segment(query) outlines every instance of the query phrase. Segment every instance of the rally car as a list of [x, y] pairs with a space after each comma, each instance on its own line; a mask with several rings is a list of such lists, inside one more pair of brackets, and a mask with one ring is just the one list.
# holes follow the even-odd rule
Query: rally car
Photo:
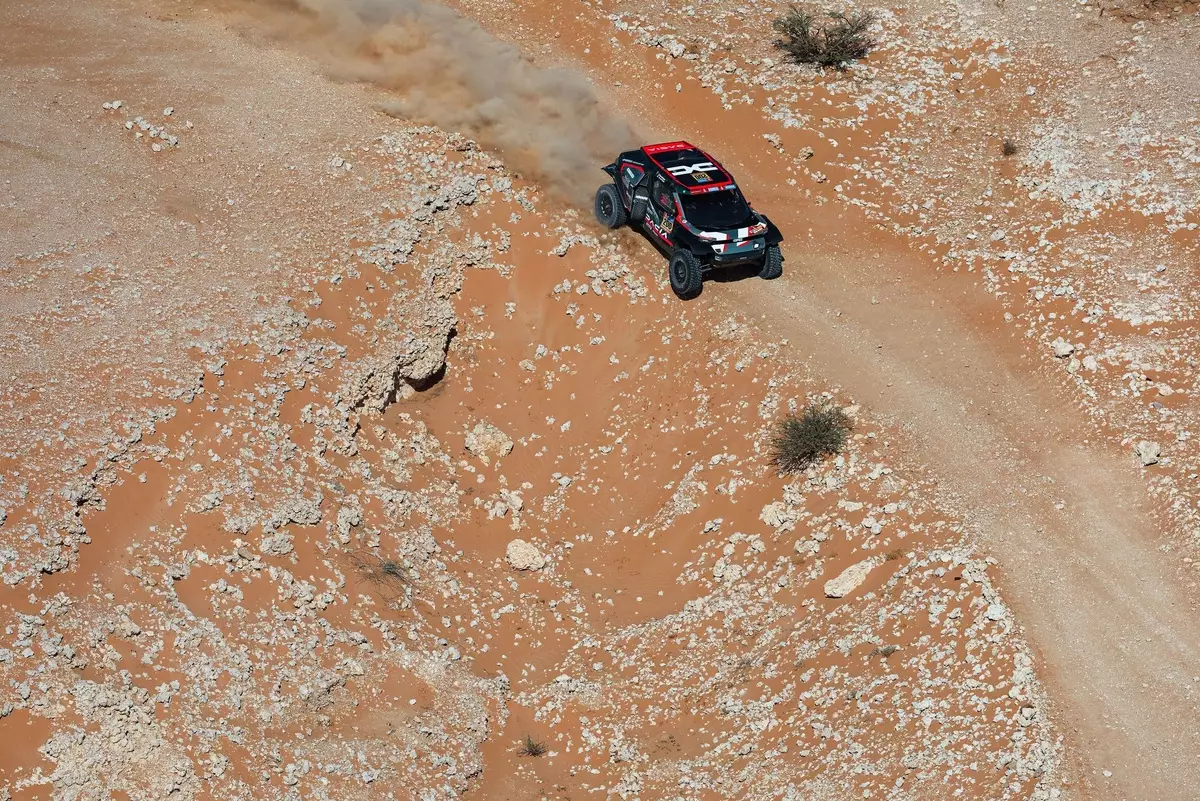
[[647, 146], [620, 154], [615, 161], [602, 168], [613, 180], [599, 188], [595, 197], [595, 214], [600, 223], [612, 229], [631, 223], [637, 224], [670, 255], [669, 275], [672, 288], [680, 298], [693, 298], [701, 292], [704, 271], [743, 264], [756, 266], [760, 277], [771, 280], [782, 275], [781, 233], [766, 216], [750, 208], [730, 174], [709, 155], [689, 143], [681, 141]]

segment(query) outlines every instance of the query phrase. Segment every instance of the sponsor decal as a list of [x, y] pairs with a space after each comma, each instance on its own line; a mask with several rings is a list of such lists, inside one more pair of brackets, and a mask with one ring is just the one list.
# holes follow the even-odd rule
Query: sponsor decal
[[660, 238], [670, 244], [669, 236], [673, 229], [674, 225], [674, 219], [664, 214], [662, 214], [656, 209], [652, 209], [648, 221], [650, 230]]
[[655, 145], [647, 146], [643, 149], [648, 153], [655, 153], [668, 152], [677, 150], [690, 149], [691, 147], [688, 143], [681, 141], [680, 142], [666, 143]]
[[713, 179], [706, 173], [701, 172], [699, 173], [695, 173], [692, 175], [693, 179], [696, 183], [710, 183]]
[[702, 162], [691, 165], [678, 165], [667, 168], [672, 175], [678, 177], [700, 173], [701, 174], [709, 172], [716, 171], [717, 167], [711, 162]]

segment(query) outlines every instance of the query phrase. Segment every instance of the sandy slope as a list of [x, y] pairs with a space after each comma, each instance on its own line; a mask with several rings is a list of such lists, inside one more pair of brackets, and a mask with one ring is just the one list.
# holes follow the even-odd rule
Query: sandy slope
[[[841, 731], [864, 727], [880, 779], [909, 778], [908, 797], [933, 797], [952, 779], [982, 797], [1032, 794], [1037, 771], [904, 769], [915, 747], [956, 752], [965, 737], [991, 756], [1020, 741], [1037, 696], [1004, 695], [1008, 674], [1028, 673], [1022, 644], [986, 615], [995, 593], [970, 566], [928, 555], [960, 543], [931, 522], [950, 509], [1000, 561], [1003, 587], [1041, 660], [1082, 798], [1188, 798], [1200, 745], [1191, 674], [1200, 646], [1176, 566], [1158, 551], [1157, 506], [1128, 462], [1043, 369], [1038, 352], [1003, 323], [1004, 308], [966, 273], [952, 274], [854, 208], [796, 188], [795, 165], [761, 135], [797, 136], [744, 107], [722, 112], [713, 93], [687, 78], [694, 65], [629, 41], [595, 5], [459, 2], [459, 7], [543, 62], [579, 68], [646, 135], [694, 138], [727, 162], [790, 238], [783, 281], [711, 283], [698, 303], [680, 307], [658, 285], [639, 306], [641, 276], [662, 276], [660, 257], [636, 237], [577, 243], [565, 262], [543, 252], [568, 220], [498, 190], [468, 213], [459, 192], [432, 224], [441, 245], [382, 271], [347, 252], [399, 253], [390, 224], [432, 201], [409, 181], [418, 172], [436, 186], [501, 167], [459, 141], [369, 112], [386, 94], [322, 80], [306, 57], [221, 31], [221, 18], [184, 6], [113, 3], [108, 14], [76, 8], [57, 22], [36, 2], [8, 8], [6, 63], [23, 110], [0, 123], [8, 174], [5, 323], [10, 343], [4, 437], [10, 568], [55, 573], [43, 586], [81, 602], [59, 625], [91, 664], [60, 666], [3, 725], [10, 748], [0, 775], [23, 778], [51, 752], [67, 782], [92, 785], [63, 730], [112, 703], [89, 692], [70, 711], [54, 705], [76, 669], [83, 684], [113, 681], [117, 663], [156, 658], [155, 629], [189, 631], [198, 612], [225, 679], [179, 648], [120, 692], [135, 719], [166, 675], [217, 698], [177, 700], [131, 760], [103, 751], [134, 789], [169, 755], [187, 792], [247, 793], [254, 782], [313, 781], [304, 760], [335, 762], [333, 740], [355, 743], [376, 765], [406, 765], [408, 723], [436, 732], [435, 765], [460, 764], [459, 787], [482, 797], [571, 796], [594, 746], [608, 786], [659, 794], [702, 773], [709, 791], [728, 798], [747, 777], [764, 792], [802, 774], [809, 792], [845, 790], [859, 754], [791, 725], [751, 740], [717, 714], [748, 691], [790, 700], [813, 642], [851, 642], [818, 656], [817, 715]], [[902, 481], [825, 491], [856, 471], [841, 464], [800, 484], [813, 504], [915, 505], [911, 564], [870, 585], [870, 614], [841, 613], [820, 595], [820, 581], [860, 557], [902, 544], [849, 532], [828, 546], [777, 530], [760, 541], [710, 532], [707, 520], [750, 532], [763, 505], [795, 494], [761, 467], [762, 419], [743, 414], [744, 399], [772, 407], [812, 388], [828, 380], [892, 427], [858, 439], [852, 463], [891, 464], [938, 483], [933, 493]], [[369, 371], [320, 364], [340, 347], [358, 369], [384, 356], [418, 306], [398, 306], [401, 327], [372, 329], [395, 299], [426, 285], [443, 317], [448, 296], [461, 322], [444, 385], [379, 419], [355, 410], [357, 453], [337, 455], [344, 433], [311, 409], [338, 410], [347, 384], [377, 396]], [[64, 510], [21, 502], [56, 495], [60, 470], [79, 472], [99, 448], [145, 448], [101, 491], [109, 504], [63, 542], [19, 544], [18, 526], [53, 524]], [[407, 590], [381, 579], [322, 618], [306, 608], [328, 587], [379, 558], [377, 528], [428, 572], [417, 591], [467, 590], [429, 607], [395, 603]], [[234, 461], [231, 430], [261, 450], [240, 455], [259, 472], [257, 507], [325, 491], [324, 512], [296, 509], [248, 534], [213, 492], [233, 497], [240, 478], [197, 457]], [[932, 675], [954, 712], [938, 723], [944, 739], [890, 737], [905, 719], [868, 702], [882, 681], [921, 694]], [[552, 556], [546, 574], [504, 574], [501, 547], [517, 514], [486, 493], [527, 480], [525, 535]], [[193, 151], [154, 152], [121, 123], [140, 114], [161, 124], [166, 105], [203, 110]], [[469, 461], [458, 440], [487, 411], [521, 442], [503, 468]], [[209, 717], [256, 734], [220, 767], [215, 751], [189, 754], [189, 732]], [[538, 766], [511, 752], [522, 728], [552, 739], [565, 755]], [[968, 662], [988, 679], [993, 722], [973, 718], [976, 699], [943, 688], [973, 681]], [[904, 640], [903, 666], [877, 676], [870, 636]], [[403, 617], [417, 646], [398, 659], [375, 604]], [[130, 432], [150, 402], [178, 417], [140, 443]], [[721, 488], [674, 518], [693, 470]], [[51, 30], [82, 44], [47, 67], [38, 47]], [[601, 297], [579, 294], [597, 263], [622, 265]], [[699, 432], [710, 401], [721, 426], [710, 435], [657, 427], [693, 414]], [[627, 429], [630, 462], [605, 463], [595, 449]], [[960, 600], [971, 626], [935, 621], [938, 596]], [[630, 391], [618, 383], [649, 352], [663, 365]], [[392, 787], [407, 792], [441, 774], [413, 763]], [[369, 680], [356, 674], [355, 625], [368, 629]], [[493, 652], [445, 621], [477, 616]], [[241, 648], [282, 677], [239, 675]], [[326, 331], [297, 331], [298, 309], [328, 319]], [[39, 613], [17, 586], [2, 599], [13, 612]], [[637, 516], [637, 533], [664, 537], [653, 545], [615, 533]], [[433, 527], [446, 551], [424, 552], [420, 524]], [[607, 336], [616, 362], [579, 351]], [[733, 553], [762, 588], [723, 570]], [[396, 513], [390, 480], [419, 500]], [[351, 771], [333, 790], [370, 795]], [[734, 487], [752, 474], [751, 500], [736, 508]], [[455, 290], [464, 263], [489, 269]], [[695, 335], [707, 360], [678, 357]], [[100, 267], [102, 279], [81, 299], [77, 287]], [[113, 632], [108, 645], [88, 640], [100, 622]], [[354, 496], [376, 493], [353, 525]], [[343, 674], [312, 701], [308, 684]], [[39, 132], [68, 123], [67, 135], [47, 143]], [[98, 497], [68, 496], [67, 516]], [[626, 770], [624, 735], [634, 762], [660, 772]], [[633, 670], [597, 668], [600, 652]], [[456, 668], [440, 656], [451, 643], [464, 661]], [[127, 101], [124, 111], [99, 109], [112, 94]], [[680, 492], [646, 482], [669, 472]], [[313, 655], [309, 636], [340, 641]], [[569, 296], [557, 286], [559, 269], [576, 281]], [[261, 622], [286, 613], [292, 633]], [[360, 699], [390, 699], [377, 710], [359, 710]], [[698, 412], [678, 386], [705, 398]], [[661, 90], [661, 103], [630, 87]]]
[[[177, 795], [186, 798], [564, 797], [709, 797], [881, 793], [1049, 797], [1060, 753], [1028, 645], [957, 522], [924, 499], [921, 475], [894, 469], [893, 433], [864, 417], [845, 455], [801, 476], [777, 477], [766, 462], [766, 439], [777, 416], [829, 388], [727, 308], [681, 306], [655, 277], [661, 266], [633, 234], [606, 238], [463, 137], [371, 111], [387, 94], [328, 81], [307, 57], [241, 35], [243, 21], [190, 8], [119, 3], [96, 7], [8, 6], [9, 71], [23, 103], [4, 126], [13, 191], [4, 212], [21, 237], [5, 244], [5, 330], [27, 344], [11, 348], [1, 421], [4, 648], [0, 648], [0, 790], [14, 798]], [[466, 434], [488, 421], [512, 452], [474, 450]], [[842, 598], [826, 598], [825, 583], [849, 568], [871, 572]], [[506, 547], [518, 535], [541, 556], [518, 571]], [[549, 744], [543, 759], [520, 755], [526, 734]], [[149, 135], [165, 124], [180, 146]], [[43, 139], [51, 124], [73, 134]]]
[[744, 110], [722, 112], [703, 100], [704, 88], [664, 94], [665, 104], [641, 98], [636, 88], [685, 76], [686, 67], [664, 79], [661, 61], [632, 47], [614, 48], [583, 35], [573, 6], [543, 3], [524, 8], [522, 45], [553, 59], [584, 65], [598, 85], [627, 84], [632, 90], [612, 89], [615, 104], [640, 108], [634, 122], [664, 138], [692, 138], [734, 166], [753, 201], [771, 213], [791, 239], [786, 274], [780, 285], [713, 285], [723, 302], [762, 312], [762, 330], [786, 335], [810, 366], [842, 384], [875, 411], [899, 423], [911, 439], [911, 454], [940, 479], [940, 492], [976, 525], [1005, 567], [1009, 587], [1030, 635], [1049, 665], [1063, 724], [1074, 740], [1088, 797], [1186, 797], [1179, 788], [1200, 786], [1200, 721], [1195, 714], [1194, 663], [1200, 655], [1200, 635], [1191, 616], [1195, 601], [1179, 590], [1178, 567], [1161, 555], [1153, 507], [1128, 458], [1105, 446], [1066, 392], [1056, 391], [1033, 368], [1027, 348], [1001, 326], [1001, 307], [964, 276], [948, 275], [901, 240], [881, 233], [856, 209], [820, 207], [803, 201], [780, 179], [787, 161], [775, 160], [761, 133], [787, 133]]

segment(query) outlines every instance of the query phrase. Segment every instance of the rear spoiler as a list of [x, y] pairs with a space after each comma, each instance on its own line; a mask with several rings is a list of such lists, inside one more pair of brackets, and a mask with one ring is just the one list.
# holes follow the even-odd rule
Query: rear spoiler
[[615, 180], [617, 177], [617, 172], [616, 161], [602, 167], [603, 171], [607, 173], [609, 176]]

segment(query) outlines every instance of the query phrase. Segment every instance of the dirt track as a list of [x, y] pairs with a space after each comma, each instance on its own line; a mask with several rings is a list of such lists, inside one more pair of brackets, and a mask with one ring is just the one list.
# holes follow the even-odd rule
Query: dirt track
[[[1161, 505], [1148, 494], [1127, 453], [1118, 452], [1075, 405], [1068, 387], [1048, 373], [1041, 354], [1003, 321], [1004, 308], [965, 273], [950, 274], [898, 236], [883, 233], [856, 208], [807, 200], [784, 180], [789, 165], [763, 140], [762, 133], [794, 136], [741, 107], [715, 117], [707, 90], [691, 85], [661, 105], [641, 102], [629, 86], [669, 80], [655, 74], [663, 62], [634, 47], [606, 45], [608, 21], [592, 10], [541, 3], [506, 7], [503, 25], [492, 9], [465, 2], [457, 6], [545, 62], [582, 69], [641, 132], [700, 141], [734, 169], [755, 205], [770, 212], [789, 238], [787, 272], [782, 282], [713, 282], [685, 314], [704, 322], [744, 313], [766, 339], [788, 339], [783, 358], [835, 383], [899, 433], [903, 463], [936, 479], [938, 500], [976, 529], [985, 548], [1000, 560], [1004, 588], [1045, 666], [1055, 722], [1066, 734], [1080, 798], [1188, 798], [1187, 788], [1200, 786], [1200, 724], [1195, 713], [1194, 665], [1200, 657], [1200, 637], [1191, 621], [1195, 600], [1184, 592], [1179, 567], [1161, 552]], [[379, 97], [358, 87], [323, 86], [296, 94], [295, 103], [312, 98], [311, 142], [280, 117], [270, 118], [276, 136], [289, 136], [286, 158], [311, 165], [332, 143], [351, 138], [354, 125], [371, 125], [364, 110]], [[213, 180], [203, 209], [192, 209], [182, 188], [166, 199], [178, 219], [225, 219], [221, 192], [239, 178], [232, 167], [223, 180], [198, 169], [192, 180]], [[316, 234], [313, 253], [337, 237], [324, 200], [291, 208]], [[250, 316], [255, 294], [276, 281], [269, 272], [234, 284], [234, 302]], [[247, 267], [235, 258], [211, 272], [187, 273], [197, 296], [209, 289], [221, 271]], [[645, 274], [660, 275], [661, 261], [647, 244], [634, 242], [633, 261]], [[362, 190], [329, 181], [339, 209], [347, 209]], [[64, 200], [48, 194], [39, 202], [52, 232]], [[170, 227], [130, 234], [130, 241], [153, 243], [175, 235]], [[290, 239], [282, 233], [271, 247], [246, 239], [236, 252], [267, 252]], [[252, 133], [228, 130], [225, 146], [252, 148]], [[236, 188], [237, 192], [289, 188], [286, 178]], [[293, 54], [272, 50], [278, 69], [290, 68]], [[333, 114], [320, 99], [341, 98], [344, 113]], [[223, 56], [244, 57], [251, 46], [241, 41]], [[148, 107], [177, 102], [168, 93], [147, 100]], [[181, 253], [193, 246], [187, 234], [171, 247]], [[201, 47], [174, 58], [203, 60]], [[31, 253], [35, 246], [22, 238], [14, 252]], [[523, 781], [505, 776], [514, 798]], [[489, 293], [476, 289], [473, 302], [488, 303]], [[68, 343], [56, 346], [63, 361], [70, 360]], [[137, 183], [124, 178], [123, 191], [139, 192]], [[237, 220], [227, 220], [228, 229], [245, 235]], [[461, 422], [443, 406], [445, 424]], [[575, 14], [596, 14], [580, 27]], [[100, 230], [80, 239], [104, 241]], [[39, 173], [21, 176], [33, 188]], [[118, 14], [136, 13], [138, 6], [120, 7]], [[69, 298], [69, 282], [56, 289]], [[131, 222], [113, 223], [127, 233]]]

